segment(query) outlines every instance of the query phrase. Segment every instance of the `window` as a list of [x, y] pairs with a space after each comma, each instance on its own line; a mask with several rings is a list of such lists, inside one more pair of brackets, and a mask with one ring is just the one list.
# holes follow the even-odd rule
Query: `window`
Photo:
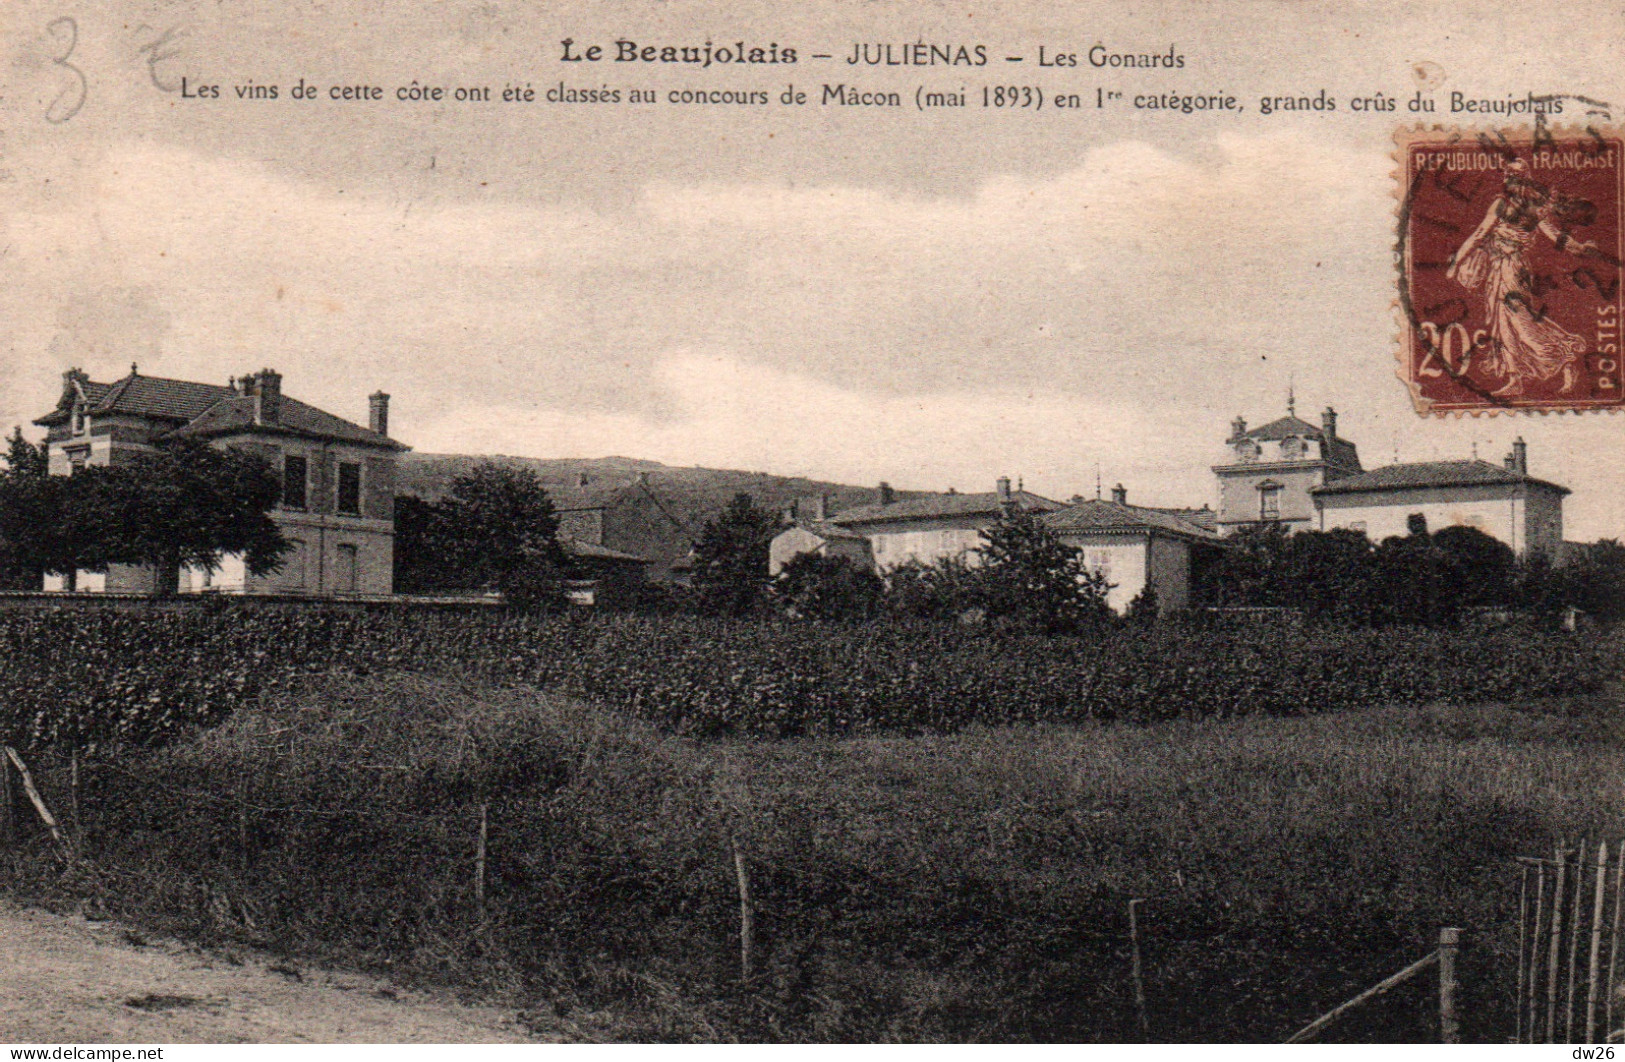
[[335, 590], [344, 593], [354, 593], [358, 591], [358, 547], [353, 544], [339, 544], [336, 548]]
[[1260, 520], [1276, 520], [1280, 518], [1280, 497], [1283, 489], [1278, 485], [1265, 485], [1260, 488]]
[[1363, 533], [1367, 531], [1367, 523], [1363, 520], [1352, 521], [1346, 526], [1349, 530]]
[[282, 503], [284, 507], [294, 509], [303, 509], [307, 507], [308, 462], [305, 457], [288, 455], [284, 459], [284, 477]]
[[88, 455], [84, 450], [78, 450], [69, 454], [70, 466], [70, 474], [77, 474], [86, 467]]
[[341, 462], [338, 467], [337, 498], [337, 511], [343, 514], [360, 515], [361, 477], [361, 467], [358, 463]]
[[83, 403], [76, 403], [73, 408], [72, 417], [72, 433], [75, 435], [83, 435], [86, 429], [86, 417], [85, 408]]

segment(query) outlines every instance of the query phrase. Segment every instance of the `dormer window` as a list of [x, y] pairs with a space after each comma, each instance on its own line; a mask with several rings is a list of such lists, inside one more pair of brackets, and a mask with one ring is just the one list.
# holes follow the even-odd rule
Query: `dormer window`
[[83, 402], [75, 402], [72, 412], [72, 434], [77, 435], [84, 435], [86, 428], [86, 414]]
[[1242, 439], [1235, 444], [1235, 451], [1242, 462], [1256, 462], [1259, 458], [1261, 450], [1258, 444], [1250, 439]]
[[1281, 440], [1281, 450], [1283, 457], [1288, 460], [1296, 460], [1302, 456], [1304, 449], [1303, 440], [1295, 435]]

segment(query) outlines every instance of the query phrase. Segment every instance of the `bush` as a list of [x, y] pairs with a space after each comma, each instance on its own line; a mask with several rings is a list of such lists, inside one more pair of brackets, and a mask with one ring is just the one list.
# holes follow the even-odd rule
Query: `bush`
[[1472, 633], [1408, 628], [1348, 630], [1208, 626], [1198, 622], [1118, 629], [1086, 638], [1050, 637], [923, 622], [855, 626], [620, 614], [547, 616], [508, 611], [271, 606], [244, 602], [203, 610], [16, 610], [0, 613], [0, 735], [10, 744], [83, 746], [110, 739], [158, 743], [251, 706], [296, 673], [339, 669], [365, 673], [401, 671], [529, 684], [578, 696], [679, 732], [701, 735], [948, 731], [973, 724], [1309, 713], [1387, 704], [1482, 701], [1593, 690], [1612, 673], [1605, 649], [1597, 640], [1516, 625]]

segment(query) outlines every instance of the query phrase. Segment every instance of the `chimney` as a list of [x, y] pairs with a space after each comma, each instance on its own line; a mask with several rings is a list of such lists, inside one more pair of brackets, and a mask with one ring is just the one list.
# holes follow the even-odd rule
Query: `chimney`
[[1506, 469], [1522, 477], [1528, 475], [1527, 456], [1527, 445], [1524, 439], [1520, 436], [1513, 441], [1511, 453], [1506, 457]]
[[1244, 435], [1247, 429], [1247, 423], [1243, 417], [1237, 416], [1232, 423], [1232, 439], [1238, 438]]
[[883, 506], [892, 504], [895, 500], [895, 493], [889, 483], [882, 481], [879, 485], [878, 489], [879, 499], [879, 504]]
[[1011, 484], [1010, 479], [1006, 476], [1002, 476], [997, 479], [996, 484], [997, 496], [1000, 503], [1007, 503], [1011, 501]]
[[390, 394], [379, 391], [369, 396], [369, 428], [375, 433], [388, 436], [389, 405]]
[[829, 515], [828, 507], [829, 497], [827, 494], [820, 494], [813, 501], [813, 520], [817, 522], [822, 522], [827, 520]]
[[1116, 505], [1127, 505], [1126, 498], [1126, 489], [1123, 484], [1119, 483], [1112, 488], [1111, 494], [1112, 500]]
[[1337, 414], [1333, 407], [1327, 406], [1323, 411], [1321, 417], [1322, 421], [1323, 435], [1328, 439], [1336, 438]]
[[281, 403], [282, 399], [281, 390], [282, 378], [280, 374], [267, 368], [262, 370], [253, 380], [255, 398], [255, 423], [262, 425], [274, 425], [280, 422]]

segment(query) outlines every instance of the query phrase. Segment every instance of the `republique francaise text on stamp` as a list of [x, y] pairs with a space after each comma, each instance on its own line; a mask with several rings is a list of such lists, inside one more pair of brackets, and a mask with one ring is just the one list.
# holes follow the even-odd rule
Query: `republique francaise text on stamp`
[[1523, 133], [1412, 129], [1396, 136], [1403, 195], [1399, 215], [1400, 304], [1405, 316], [1399, 367], [1420, 413], [1617, 409], [1623, 405], [1620, 341], [1622, 310], [1622, 139], [1595, 129], [1556, 131], [1539, 124]]

